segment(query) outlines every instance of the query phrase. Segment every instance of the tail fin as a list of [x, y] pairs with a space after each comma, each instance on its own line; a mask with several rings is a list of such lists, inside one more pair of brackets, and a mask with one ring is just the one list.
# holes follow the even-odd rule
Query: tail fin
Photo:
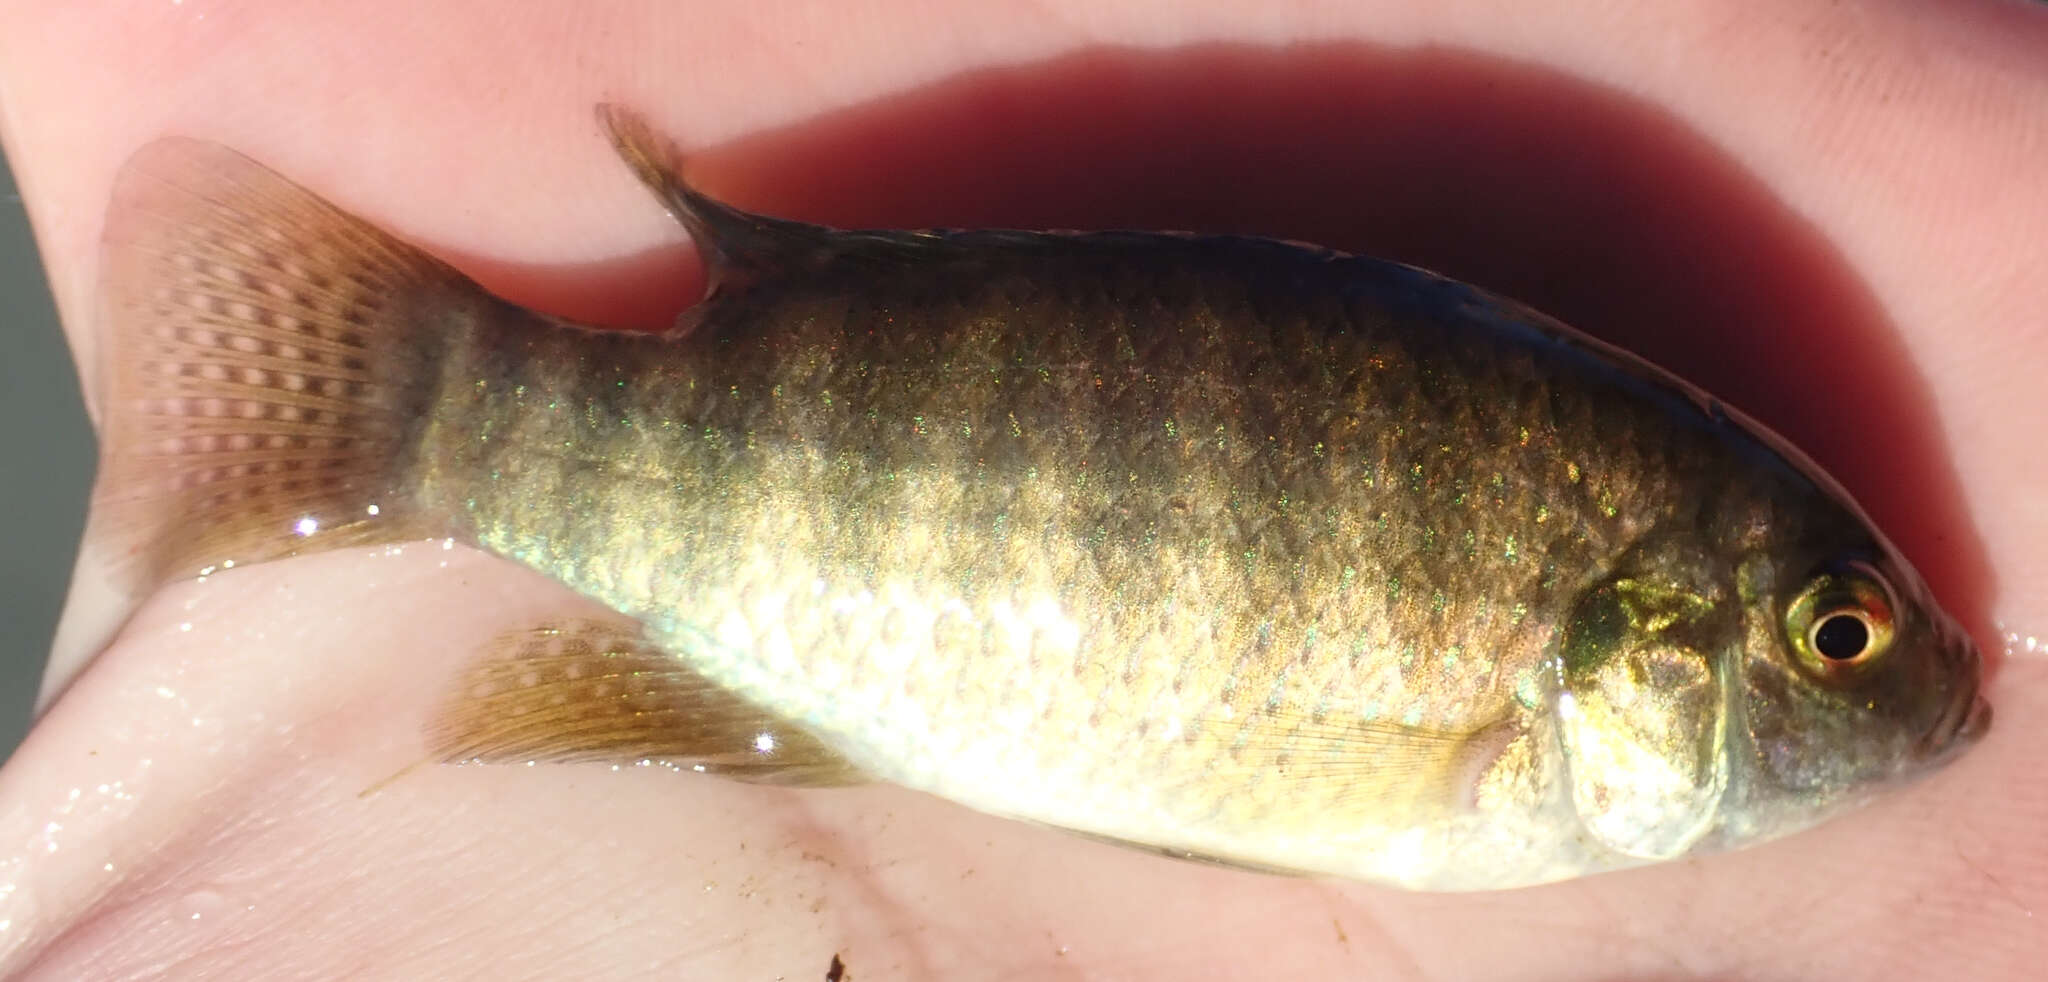
[[[434, 393], [435, 364], [452, 318], [477, 314], [498, 302], [445, 264], [347, 214], [228, 148], [196, 141], [166, 138], [137, 152], [118, 177], [103, 240], [100, 333], [101, 462], [76, 592], [99, 595], [111, 612], [70, 611], [44, 694], [104, 643], [149, 592], [169, 580], [310, 551], [437, 534], [411, 507], [407, 460]], [[99, 628], [69, 623], [82, 614]]]

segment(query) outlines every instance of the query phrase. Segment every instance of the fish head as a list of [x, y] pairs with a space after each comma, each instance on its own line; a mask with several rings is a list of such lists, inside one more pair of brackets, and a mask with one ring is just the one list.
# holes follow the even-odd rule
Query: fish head
[[1790, 510], [1781, 501], [1758, 509], [1751, 498], [1731, 540], [1682, 533], [1641, 542], [1577, 597], [1559, 635], [1557, 721], [1572, 804], [1582, 828], [1607, 851], [1640, 862], [1740, 847], [1802, 830], [1890, 786], [1935, 769], [1981, 737], [1991, 718], [1981, 691], [1982, 661], [1968, 633], [1936, 603], [1922, 578], [1849, 505], [1809, 500]]
[[1952, 759], [1986, 733], [1991, 711], [1982, 693], [1983, 661], [1968, 632], [1938, 604], [1920, 575], [1888, 543], [1858, 520], [1849, 531], [1798, 547], [1755, 554], [1742, 564], [1739, 576], [1744, 628], [1736, 683], [1742, 733], [1732, 735], [1731, 752], [1742, 775], [1747, 823], [1790, 831], [1901, 779], [1919, 776]]

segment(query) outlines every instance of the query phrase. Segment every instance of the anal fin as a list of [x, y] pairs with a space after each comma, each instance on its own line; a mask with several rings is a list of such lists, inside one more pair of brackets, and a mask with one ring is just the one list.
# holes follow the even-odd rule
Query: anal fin
[[869, 778], [813, 735], [708, 680], [647, 639], [637, 623], [627, 620], [575, 619], [500, 635], [488, 644], [486, 655], [467, 669], [429, 727], [428, 740], [434, 758], [449, 762], [514, 763], [539, 762], [603, 762], [625, 764], [653, 761], [755, 783], [795, 786], [840, 786], [865, 782]]

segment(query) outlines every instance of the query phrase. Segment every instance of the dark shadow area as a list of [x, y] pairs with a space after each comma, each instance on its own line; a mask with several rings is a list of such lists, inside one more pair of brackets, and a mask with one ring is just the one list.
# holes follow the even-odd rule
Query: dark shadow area
[[[697, 153], [691, 172], [708, 192], [762, 213], [851, 227], [1166, 228], [1279, 236], [1400, 259], [1518, 298], [1665, 366], [1778, 429], [1844, 482], [1981, 640], [1991, 640], [1992, 577], [1935, 420], [1931, 396], [1878, 305], [1835, 248], [1729, 157], [1659, 108], [1556, 72], [1450, 50], [1341, 44], [1280, 47], [1203, 46], [1170, 51], [1098, 50], [1026, 66], [981, 71]], [[661, 322], [699, 288], [679, 249], [598, 271], [478, 269], [494, 285], [560, 313], [640, 326]]]
[[6, 761], [29, 726], [32, 707], [66, 591], [83, 522], [97, 449], [26, 217], [8, 169], [0, 165], [0, 762]]

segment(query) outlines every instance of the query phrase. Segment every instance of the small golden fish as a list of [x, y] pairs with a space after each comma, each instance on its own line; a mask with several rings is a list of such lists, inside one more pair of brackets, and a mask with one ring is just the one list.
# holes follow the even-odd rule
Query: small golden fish
[[746, 779], [812, 785], [886, 779], [985, 810], [1182, 856], [1439, 890], [1520, 886], [1757, 841], [1798, 829], [1951, 756], [1988, 725], [1977, 650], [1835, 482], [1769, 432], [1652, 366], [1520, 306], [1410, 267], [1265, 240], [1147, 233], [847, 232], [751, 215], [709, 199], [677, 176], [675, 151], [629, 113], [605, 111], [613, 142], [699, 243], [715, 288], [673, 331], [657, 336], [591, 330], [523, 310], [224, 147], [171, 138], [145, 147], [123, 171], [109, 214], [104, 272], [106, 432], [92, 534], [128, 549], [118, 587], [138, 595], [167, 580], [318, 549], [444, 535], [535, 569], [618, 612], [617, 621], [557, 624], [511, 636], [471, 670], [429, 733], [447, 760], [662, 760]]

